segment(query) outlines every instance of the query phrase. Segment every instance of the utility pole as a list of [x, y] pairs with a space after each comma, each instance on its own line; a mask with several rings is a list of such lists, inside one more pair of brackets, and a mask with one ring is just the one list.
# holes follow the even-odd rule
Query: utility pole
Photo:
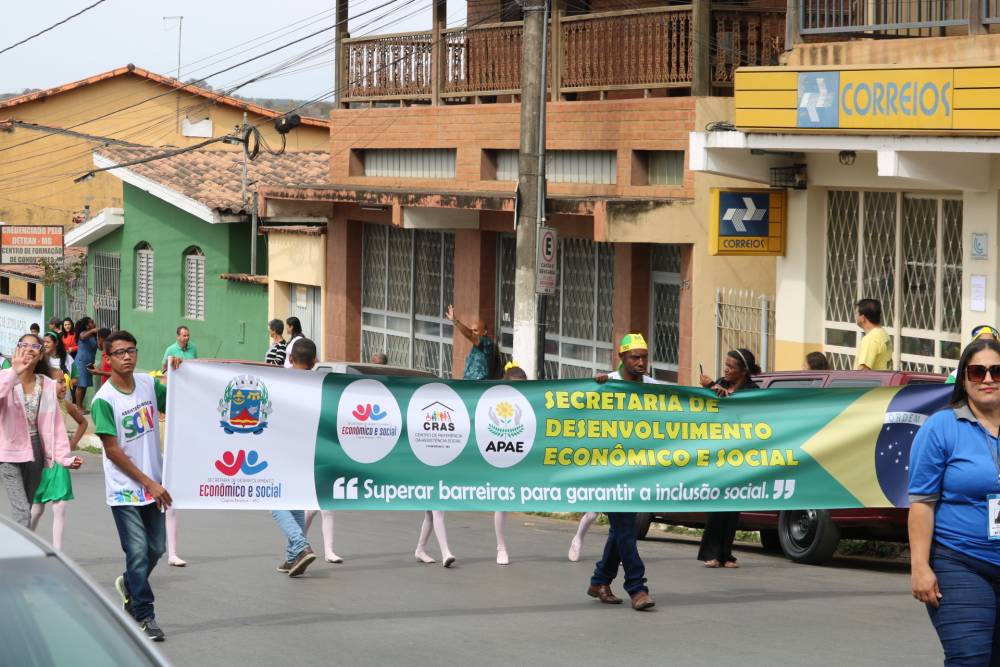
[[541, 368], [539, 346], [544, 344], [544, 337], [539, 334], [539, 300], [536, 294], [536, 272], [538, 227], [544, 214], [544, 126], [545, 82], [548, 0], [521, 0], [523, 9], [522, 66], [518, 192], [519, 206], [516, 221], [516, 258], [513, 355], [530, 379], [537, 379]]
[[[164, 16], [162, 20], [176, 20], [178, 27], [177, 65], [176, 76], [177, 81], [180, 82], [181, 64], [182, 30], [183, 16]], [[181, 133], [180, 104], [181, 94], [178, 89], [176, 99], [176, 118], [177, 132]]]
[[[250, 202], [251, 218], [250, 261], [250, 275], [257, 275], [257, 247], [258, 225], [259, 221], [257, 192], [254, 190], [249, 192], [251, 198]], [[242, 166], [241, 197], [244, 208], [246, 208], [249, 183], [248, 174], [248, 141], [243, 141], [242, 145], [243, 161]], [[245, 138], [249, 137], [248, 131], [249, 127], [247, 111], [243, 113], [243, 123], [240, 129], [240, 136]]]

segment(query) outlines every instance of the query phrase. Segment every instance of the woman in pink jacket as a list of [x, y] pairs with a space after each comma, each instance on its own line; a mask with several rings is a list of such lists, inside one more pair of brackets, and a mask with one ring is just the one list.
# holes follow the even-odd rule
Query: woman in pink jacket
[[25, 334], [18, 342], [11, 361], [11, 368], [0, 371], [0, 477], [7, 493], [15, 521], [26, 528], [30, 526], [30, 508], [41, 478], [43, 468], [58, 464], [71, 469], [79, 468], [83, 462], [81, 458], [72, 455], [64, 423], [60, 414], [55, 381], [48, 376], [48, 361], [42, 352], [42, 341], [34, 334]]

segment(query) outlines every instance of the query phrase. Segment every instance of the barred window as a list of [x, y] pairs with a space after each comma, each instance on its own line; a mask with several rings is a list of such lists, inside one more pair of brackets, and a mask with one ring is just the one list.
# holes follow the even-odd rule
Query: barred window
[[199, 247], [191, 247], [184, 252], [184, 286], [183, 295], [184, 303], [183, 316], [188, 319], [205, 320], [205, 255]]
[[862, 298], [874, 298], [882, 303], [882, 323], [893, 342], [897, 367], [902, 370], [946, 372], [956, 366], [961, 351], [962, 219], [962, 200], [956, 197], [897, 192], [829, 191], [827, 203], [825, 317], [825, 350], [837, 369], [852, 368], [860, 332], [854, 320], [855, 303]]
[[134, 304], [136, 310], [147, 311], [154, 311], [154, 251], [148, 243], [142, 242], [136, 246], [135, 255], [135, 289]]

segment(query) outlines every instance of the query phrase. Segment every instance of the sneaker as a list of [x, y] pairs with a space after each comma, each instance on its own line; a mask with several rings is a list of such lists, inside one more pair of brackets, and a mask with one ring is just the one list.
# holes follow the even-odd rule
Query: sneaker
[[151, 617], [139, 622], [140, 628], [153, 642], [161, 642], [165, 640], [165, 635], [161, 628], [158, 625], [154, 617]]
[[288, 574], [291, 577], [295, 577], [304, 574], [308, 566], [314, 561], [316, 557], [313, 551], [310, 547], [307, 547], [301, 551], [292, 562]]
[[122, 608], [127, 614], [131, 615], [132, 612], [130, 596], [129, 596], [124, 578], [124, 576], [118, 576], [114, 583], [114, 587], [121, 597], [122, 601]]
[[276, 567], [276, 571], [280, 573], [287, 574], [291, 569], [294, 561], [286, 561]]

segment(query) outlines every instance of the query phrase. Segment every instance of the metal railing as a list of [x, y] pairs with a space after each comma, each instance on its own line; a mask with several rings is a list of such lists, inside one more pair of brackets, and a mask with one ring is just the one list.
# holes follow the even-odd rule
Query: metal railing
[[987, 24], [1000, 23], [1000, 0], [982, 0], [982, 6], [981, 17], [982, 23]]
[[[696, 49], [708, 49], [712, 85], [731, 86], [736, 67], [777, 64], [784, 47], [785, 15], [783, 11], [750, 9], [723, 4], [712, 8], [711, 33], [706, 40], [694, 36], [692, 5], [684, 4], [555, 18], [550, 26], [549, 81], [557, 88], [556, 95], [630, 89], [686, 88], [693, 85]], [[434, 76], [440, 76], [437, 95], [450, 101], [520, 93], [522, 21], [441, 30], [441, 48], [435, 49], [431, 31], [343, 39], [343, 72], [348, 82], [342, 102], [425, 101], [435, 96]], [[434, 63], [438, 56], [445, 62]]]
[[944, 27], [969, 25], [969, 3], [981, 1], [987, 6], [992, 4], [994, 12], [1000, 5], [1000, 0], [799, 0], [799, 30], [802, 35], [817, 34], [878, 33], [890, 35], [911, 36], [929, 36], [943, 33]]
[[742, 348], [750, 350], [755, 356], [758, 364], [763, 371], [774, 370], [774, 362], [775, 310], [773, 297], [744, 290], [718, 288], [716, 296], [716, 378], [721, 376], [728, 351]]

